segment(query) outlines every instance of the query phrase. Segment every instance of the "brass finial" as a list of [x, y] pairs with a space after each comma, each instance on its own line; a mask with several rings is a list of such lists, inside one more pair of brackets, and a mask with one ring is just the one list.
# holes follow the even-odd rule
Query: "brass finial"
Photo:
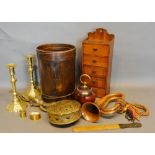
[[7, 110], [10, 112], [19, 112], [25, 110], [27, 107], [27, 103], [21, 100], [19, 99], [21, 98], [18, 98], [16, 87], [17, 78], [16, 80], [15, 75], [15, 64], [8, 64], [9, 71], [11, 79], [10, 81], [12, 85], [12, 92], [13, 98], [11, 103], [7, 105]]

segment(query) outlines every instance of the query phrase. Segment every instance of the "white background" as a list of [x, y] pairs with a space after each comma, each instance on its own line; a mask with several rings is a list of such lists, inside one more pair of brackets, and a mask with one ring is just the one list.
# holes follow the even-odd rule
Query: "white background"
[[[110, 0], [106, 1], [102, 0], [88, 1], [80, 0], [76, 1], [72, 0], [59, 1], [47, 0], [42, 1], [30, 0], [23, 1], [19, 0], [9, 1], [11, 0], [1, 0], [0, 11], [0, 17], [1, 21], [20, 21], [64, 21], [97, 21], [104, 22], [102, 21], [110, 22], [117, 21], [138, 22], [155, 21], [154, 0], [141, 1], [137, 0]], [[24, 154], [22, 155], [31, 154], [36, 154], [40, 155], [45, 154], [87, 154], [91, 155], [106, 154], [110, 155], [119, 154], [127, 155], [130, 154], [154, 154], [154, 134], [73, 134], [7, 134], [1, 134], [0, 141], [1, 148], [0, 151], [1, 154]], [[1, 52], [1, 59], [3, 55]], [[0, 76], [1, 79], [3, 71]], [[152, 32], [150, 32], [149, 35], [150, 36]]]

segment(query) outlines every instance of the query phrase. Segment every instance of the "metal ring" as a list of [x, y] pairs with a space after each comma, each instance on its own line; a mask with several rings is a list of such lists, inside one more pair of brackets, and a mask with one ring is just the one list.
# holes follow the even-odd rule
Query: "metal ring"
[[[87, 74], [82, 74], [80, 77], [80, 82], [85, 85], [87, 84], [91, 81], [91, 77]], [[86, 82], [82, 80], [83, 77], [87, 77], [89, 81], [87, 82]]]
[[66, 95], [62, 96], [50, 96], [42, 93], [43, 98], [50, 99], [54, 99], [52, 100], [56, 99], [59, 99], [68, 97], [74, 94], [74, 93], [76, 89], [74, 89], [74, 91]]
[[39, 120], [41, 118], [41, 114], [38, 112], [34, 111], [30, 113], [30, 119], [33, 120]]

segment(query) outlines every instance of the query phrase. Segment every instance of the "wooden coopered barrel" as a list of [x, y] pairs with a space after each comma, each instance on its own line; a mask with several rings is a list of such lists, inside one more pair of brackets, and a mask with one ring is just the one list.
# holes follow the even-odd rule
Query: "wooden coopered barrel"
[[58, 100], [70, 97], [74, 93], [75, 87], [75, 64], [76, 50], [75, 46], [67, 44], [45, 44], [37, 47], [37, 56], [38, 60], [40, 77], [40, 81], [42, 92], [42, 97], [45, 102], [47, 102], [58, 101]]

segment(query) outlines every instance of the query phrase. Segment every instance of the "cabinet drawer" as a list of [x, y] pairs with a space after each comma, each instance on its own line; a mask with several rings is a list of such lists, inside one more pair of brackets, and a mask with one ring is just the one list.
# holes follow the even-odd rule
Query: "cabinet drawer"
[[103, 67], [107, 68], [108, 66], [108, 57], [94, 57], [91, 55], [83, 55], [83, 64], [95, 66]]
[[100, 98], [105, 96], [106, 94], [106, 93], [105, 89], [93, 88], [92, 88], [97, 97], [99, 97]]
[[106, 80], [104, 79], [96, 78], [92, 77], [91, 80], [90, 84], [88, 85], [91, 87], [95, 87], [104, 89], [105, 87], [106, 89]]
[[99, 44], [101, 45], [97, 44], [84, 44], [83, 47], [83, 53], [86, 54], [91, 54], [91, 55], [104, 57], [105, 56], [109, 56], [109, 46], [107, 45], [103, 45]]
[[85, 73], [93, 77], [102, 78], [106, 77], [107, 75], [107, 69], [101, 67], [97, 67], [88, 65], [83, 65], [83, 73]]

